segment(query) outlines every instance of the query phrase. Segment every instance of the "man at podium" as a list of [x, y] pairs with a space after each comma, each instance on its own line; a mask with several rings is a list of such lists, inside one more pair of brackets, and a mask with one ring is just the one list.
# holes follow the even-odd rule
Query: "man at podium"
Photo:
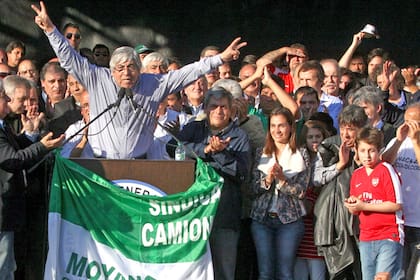
[[[244, 42], [240, 42], [241, 38], [236, 38], [223, 52], [218, 55], [206, 58], [165, 74], [140, 74], [141, 63], [135, 50], [130, 47], [118, 47], [111, 56], [110, 69], [91, 64], [70, 46], [66, 38], [62, 35], [49, 18], [45, 5], [41, 0], [40, 7], [32, 4], [32, 9], [36, 12], [35, 23], [44, 31], [62, 66], [81, 83], [85, 86], [89, 93], [90, 113], [91, 120], [108, 109], [110, 109], [90, 125], [88, 138], [93, 150], [95, 157], [117, 159], [144, 158], [147, 151], [152, 142], [155, 123], [154, 117], [159, 105], [166, 96], [173, 92], [177, 92], [195, 80], [226, 62], [238, 59], [240, 53], [239, 49], [247, 44]], [[126, 95], [125, 89], [129, 89], [130, 94]]]

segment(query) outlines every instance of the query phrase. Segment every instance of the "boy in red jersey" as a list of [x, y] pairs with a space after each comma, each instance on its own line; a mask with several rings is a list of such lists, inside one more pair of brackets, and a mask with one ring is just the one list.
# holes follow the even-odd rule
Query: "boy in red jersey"
[[362, 273], [363, 279], [374, 279], [376, 273], [381, 272], [390, 272], [393, 279], [400, 279], [401, 276], [403, 244], [404, 237], [403, 233], [402, 204], [401, 183], [399, 177], [391, 164], [380, 161], [380, 151], [383, 146], [383, 137], [382, 132], [374, 128], [364, 128], [359, 131], [356, 141], [357, 154], [363, 166], [355, 170], [351, 178], [350, 185], [350, 197], [345, 200], [345, 205], [352, 214], [359, 215], [360, 223], [360, 241], [359, 246], [362, 268]]

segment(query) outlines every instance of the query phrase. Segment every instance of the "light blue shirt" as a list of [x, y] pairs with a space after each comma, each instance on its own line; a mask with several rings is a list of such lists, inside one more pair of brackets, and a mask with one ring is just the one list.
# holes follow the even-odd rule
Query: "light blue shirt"
[[319, 113], [324, 111], [324, 107], [328, 110], [328, 114], [329, 114], [333, 121], [334, 126], [337, 130], [338, 132], [339, 128], [338, 117], [343, 107], [343, 103], [341, 99], [340, 98], [335, 96], [329, 95], [323, 92], [320, 99], [320, 105], [318, 109]]
[[[148, 115], [154, 116], [162, 100], [169, 94], [180, 90], [203, 75], [222, 64], [221, 56], [216, 56], [205, 58], [197, 62], [185, 66], [180, 69], [162, 75], [150, 74], [140, 74], [138, 81], [133, 87], [134, 101], [138, 104], [138, 108], [134, 111], [128, 100], [124, 97], [118, 109], [114, 108], [93, 122], [89, 128], [89, 140], [95, 156], [113, 159], [127, 159], [141, 157], [146, 153], [153, 140], [153, 134], [156, 121]], [[117, 94], [120, 89], [115, 82], [109, 69], [91, 64], [71, 47], [68, 42], [56, 28], [52, 32], [47, 34], [49, 40], [62, 66], [66, 70], [85, 86], [89, 93], [90, 111], [90, 119], [94, 118], [117, 100]]]

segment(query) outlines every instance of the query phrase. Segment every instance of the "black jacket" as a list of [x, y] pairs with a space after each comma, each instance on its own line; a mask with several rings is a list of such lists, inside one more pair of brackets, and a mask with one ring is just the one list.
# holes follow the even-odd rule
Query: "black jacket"
[[[354, 221], [354, 216], [350, 214], [348, 210], [344, 205], [344, 199], [349, 197], [349, 185], [351, 176], [354, 170], [358, 167], [353, 160], [353, 154], [351, 154], [348, 164], [345, 169], [341, 172], [331, 181], [323, 186], [314, 208], [315, 223], [314, 234], [314, 240], [320, 254], [324, 256], [331, 279], [333, 279], [348, 267], [358, 263], [358, 253], [355, 245], [356, 237], [353, 229]], [[338, 161], [338, 153], [341, 142], [339, 135], [325, 139], [322, 144], [322, 148], [319, 150], [325, 167], [332, 165]], [[357, 267], [356, 271], [361, 271]]]
[[16, 136], [14, 135], [8, 137], [3, 129], [4, 128], [0, 128], [0, 231], [14, 231], [21, 228], [25, 221], [25, 197], [26, 187], [25, 170], [31, 167], [45, 155], [48, 151], [41, 142], [33, 143], [23, 135]]
[[[222, 139], [231, 138], [230, 143], [226, 149], [217, 153], [205, 154], [204, 149], [211, 137], [211, 133], [206, 120], [189, 122], [178, 135], [179, 140], [183, 143], [186, 149], [186, 156], [193, 159], [195, 156], [192, 151], [205, 162], [212, 166], [216, 171], [224, 180], [221, 196], [213, 226], [216, 228], [221, 228], [239, 230], [241, 214], [241, 185], [245, 183], [250, 175], [251, 157], [251, 153], [248, 135], [233, 122], [232, 122], [217, 135]], [[173, 146], [177, 141], [171, 140], [169, 144]], [[174, 154], [168, 150], [169, 155]]]
[[75, 98], [71, 96], [55, 104], [54, 108], [54, 112], [49, 120], [48, 125], [49, 130], [53, 132], [55, 138], [59, 136], [59, 135], [64, 134], [69, 126], [77, 121], [82, 119], [82, 117], [79, 106], [76, 103]]

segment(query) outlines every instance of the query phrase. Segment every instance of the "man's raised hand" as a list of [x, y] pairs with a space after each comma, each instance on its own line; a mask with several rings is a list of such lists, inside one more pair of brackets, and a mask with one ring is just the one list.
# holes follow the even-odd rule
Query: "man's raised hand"
[[223, 62], [227, 62], [238, 59], [240, 54], [240, 48], [241, 48], [247, 45], [247, 42], [239, 42], [241, 41], [241, 37], [237, 37], [237, 38], [233, 40], [231, 44], [221, 53], [221, 60], [222, 58]]
[[45, 32], [50, 32], [54, 30], [54, 25], [48, 15], [47, 12], [45, 5], [43, 1], [40, 1], [40, 8], [39, 8], [35, 5], [31, 5], [31, 8], [35, 11], [37, 15], [35, 17], [35, 23]]

